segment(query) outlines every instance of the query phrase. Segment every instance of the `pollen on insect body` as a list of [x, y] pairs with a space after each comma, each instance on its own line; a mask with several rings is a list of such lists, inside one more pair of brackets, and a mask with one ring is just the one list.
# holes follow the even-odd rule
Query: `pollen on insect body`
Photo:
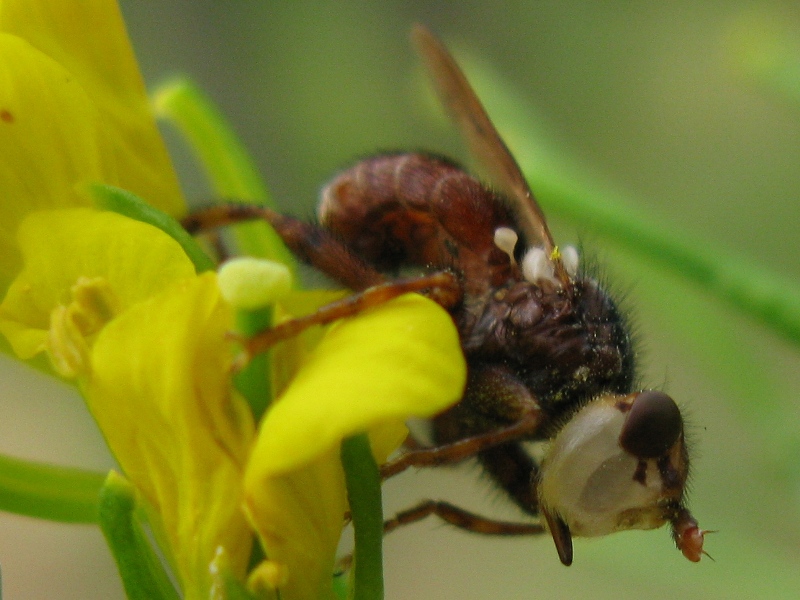
[[570, 277], [574, 277], [577, 275], [579, 264], [579, 254], [577, 250], [574, 246], [565, 246], [561, 253], [561, 260], [567, 273]]
[[494, 242], [496, 246], [510, 257], [512, 264], [515, 264], [514, 251], [518, 239], [518, 234], [513, 229], [506, 227], [498, 227], [494, 232]]
[[535, 283], [543, 281], [555, 281], [553, 264], [542, 247], [533, 247], [527, 251], [522, 260], [522, 266], [523, 276], [528, 282]]
[[530, 248], [525, 254], [522, 260], [523, 277], [529, 282], [537, 284], [546, 281], [559, 284], [555, 275], [554, 260], [560, 260], [567, 274], [572, 278], [577, 274], [579, 265], [579, 256], [575, 247], [568, 246], [549, 257], [543, 248], [539, 247]]

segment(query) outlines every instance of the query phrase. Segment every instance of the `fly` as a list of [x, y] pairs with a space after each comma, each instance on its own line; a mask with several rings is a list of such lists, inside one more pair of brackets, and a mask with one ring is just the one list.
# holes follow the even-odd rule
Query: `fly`
[[[689, 464], [681, 412], [672, 398], [657, 390], [634, 390], [635, 357], [629, 329], [614, 300], [582, 266], [576, 249], [556, 246], [542, 211], [517, 164], [453, 57], [427, 29], [417, 25], [411, 35], [443, 102], [474, 154], [488, 171], [493, 187], [487, 186], [447, 158], [425, 153], [384, 154], [363, 160], [336, 176], [323, 190], [316, 225], [254, 205], [224, 205], [197, 212], [183, 222], [191, 233], [249, 219], [266, 219], [294, 254], [356, 293], [305, 317], [280, 324], [247, 341], [247, 352], [252, 355], [312, 325], [328, 323], [408, 292], [422, 292], [448, 310], [457, 328], [468, 366], [468, 381], [462, 400], [433, 420], [434, 447], [414, 447], [382, 467], [382, 476], [390, 477], [408, 468], [451, 464], [473, 456], [514, 503], [535, 519], [525, 524], [493, 520], [440, 501], [427, 500], [386, 522], [385, 531], [434, 515], [461, 528], [484, 534], [519, 535], [550, 533], [562, 564], [573, 563], [573, 536], [595, 537], [630, 529], [652, 529], [670, 523], [675, 544], [691, 562], [701, 560], [705, 532], [684, 505]], [[524, 450], [524, 442], [545, 442], [549, 448], [540, 462]], [[394, 277], [401, 267], [424, 268], [426, 275], [406, 278]]]

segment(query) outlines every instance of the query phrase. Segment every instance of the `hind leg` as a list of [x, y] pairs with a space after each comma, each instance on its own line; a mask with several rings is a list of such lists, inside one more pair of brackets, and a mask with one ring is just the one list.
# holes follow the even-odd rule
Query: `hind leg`
[[293, 217], [287, 216], [265, 207], [248, 204], [224, 204], [195, 212], [182, 220], [182, 224], [189, 233], [193, 234], [251, 220], [263, 220], [270, 224], [289, 249], [299, 258], [350, 289], [360, 291], [384, 282], [384, 276], [365, 261], [357, 256], [342, 242], [323, 227]]

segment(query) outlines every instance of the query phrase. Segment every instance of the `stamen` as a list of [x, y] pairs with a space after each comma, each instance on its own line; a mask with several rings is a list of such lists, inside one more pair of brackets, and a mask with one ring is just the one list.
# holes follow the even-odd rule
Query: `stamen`
[[54, 369], [65, 378], [74, 378], [88, 373], [90, 369], [90, 362], [89, 358], [91, 343], [98, 332], [121, 311], [119, 300], [108, 282], [100, 277], [92, 278], [81, 276], [70, 289], [71, 299], [68, 305], [59, 305], [51, 311], [49, 332], [46, 347]]
[[289, 577], [289, 569], [287, 565], [267, 559], [258, 564], [253, 570], [248, 577], [248, 587], [254, 590], [274, 596], [274, 592], [287, 584]]

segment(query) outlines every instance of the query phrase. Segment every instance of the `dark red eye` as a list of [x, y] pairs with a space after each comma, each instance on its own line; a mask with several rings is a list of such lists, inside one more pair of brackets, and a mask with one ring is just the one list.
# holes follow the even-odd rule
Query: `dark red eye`
[[632, 455], [643, 459], [656, 458], [665, 454], [679, 438], [683, 429], [681, 413], [675, 402], [667, 395], [661, 392], [652, 390], [642, 392], [637, 396], [626, 416], [625, 422], [619, 437], [620, 446]]

